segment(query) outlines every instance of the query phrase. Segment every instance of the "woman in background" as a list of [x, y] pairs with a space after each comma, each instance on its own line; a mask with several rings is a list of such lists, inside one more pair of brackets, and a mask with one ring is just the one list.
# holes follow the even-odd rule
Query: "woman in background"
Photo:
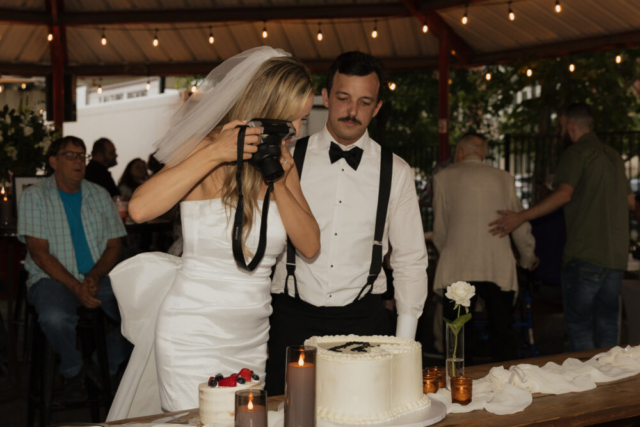
[[131, 198], [134, 192], [148, 177], [147, 165], [143, 159], [135, 158], [128, 163], [118, 183], [119, 190], [124, 201], [129, 201]]

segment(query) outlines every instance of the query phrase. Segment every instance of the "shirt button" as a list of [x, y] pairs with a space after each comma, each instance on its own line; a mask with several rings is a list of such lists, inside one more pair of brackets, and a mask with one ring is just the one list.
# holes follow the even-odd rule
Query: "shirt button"
[[333, 265], [329, 266], [332, 268], [333, 268]]
[[343, 172], [346, 170], [342, 169]]
[[329, 298], [333, 297], [331, 296], [333, 295], [329, 295]]
[[333, 234], [336, 236], [339, 234], [335, 233]]
[[342, 203], [341, 199], [339, 202], [340, 203]]

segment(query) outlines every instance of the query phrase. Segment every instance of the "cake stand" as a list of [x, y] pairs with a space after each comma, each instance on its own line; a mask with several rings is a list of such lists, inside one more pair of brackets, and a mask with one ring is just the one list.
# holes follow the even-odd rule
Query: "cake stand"
[[[387, 421], [368, 424], [334, 423], [318, 418], [316, 427], [420, 427], [429, 426], [438, 422], [445, 418], [447, 414], [446, 405], [432, 398], [429, 407], [418, 410]], [[283, 410], [283, 404], [281, 404], [279, 409]]]

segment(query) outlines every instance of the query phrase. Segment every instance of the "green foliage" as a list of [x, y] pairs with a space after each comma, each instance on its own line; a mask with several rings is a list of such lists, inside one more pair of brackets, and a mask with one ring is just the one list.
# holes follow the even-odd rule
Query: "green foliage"
[[58, 133], [46, 124], [41, 115], [28, 108], [21, 107], [17, 110], [5, 106], [0, 112], [0, 181], [7, 181], [10, 173], [17, 175], [35, 175], [36, 171], [44, 167], [46, 160], [46, 153], [51, 141], [58, 137]]
[[448, 324], [455, 335], [457, 337], [458, 334], [464, 324], [471, 320], [472, 316], [471, 312], [466, 314], [461, 316], [459, 316], [453, 321], [450, 320], [444, 317], [443, 318], [444, 321]]

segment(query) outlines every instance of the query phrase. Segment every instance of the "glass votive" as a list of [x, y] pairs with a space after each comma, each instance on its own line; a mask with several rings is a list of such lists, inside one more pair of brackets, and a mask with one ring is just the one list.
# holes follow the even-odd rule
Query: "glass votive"
[[316, 362], [317, 348], [310, 346], [287, 346], [286, 359], [285, 386], [284, 417], [284, 427], [316, 427]]
[[435, 393], [439, 390], [438, 378], [435, 373], [429, 373], [424, 370], [422, 379], [423, 381], [423, 394]]
[[472, 379], [468, 377], [462, 376], [458, 376], [456, 377], [451, 377], [450, 381], [451, 385], [451, 389], [452, 403], [458, 403], [464, 406], [468, 404], [472, 401]]
[[446, 372], [445, 368], [440, 366], [435, 366], [437, 367], [431, 367], [427, 368], [427, 373], [433, 374], [437, 375], [438, 381], [438, 388], [443, 390], [446, 386]]
[[268, 427], [267, 407], [267, 392], [259, 389], [246, 389], [235, 392], [235, 427]]

